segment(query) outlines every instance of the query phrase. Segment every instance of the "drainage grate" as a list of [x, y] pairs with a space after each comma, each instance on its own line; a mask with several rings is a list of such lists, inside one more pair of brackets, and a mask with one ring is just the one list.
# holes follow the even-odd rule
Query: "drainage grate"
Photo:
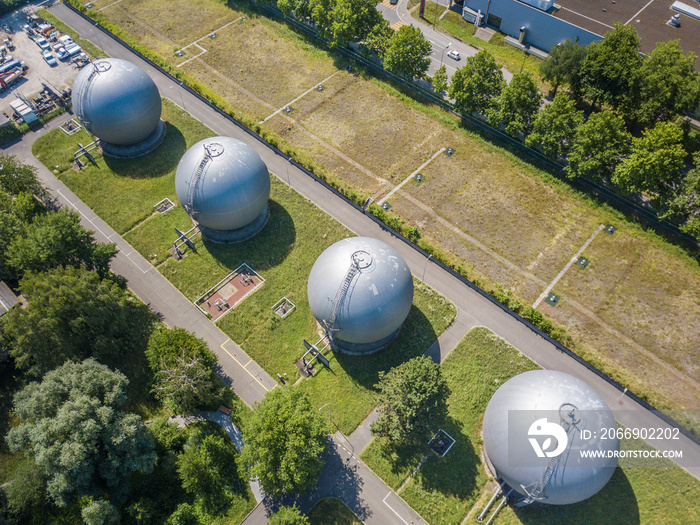
[[557, 295], [553, 293], [549, 293], [546, 299], [545, 300], [546, 303], [552, 306], [556, 306], [560, 300], [561, 298]]

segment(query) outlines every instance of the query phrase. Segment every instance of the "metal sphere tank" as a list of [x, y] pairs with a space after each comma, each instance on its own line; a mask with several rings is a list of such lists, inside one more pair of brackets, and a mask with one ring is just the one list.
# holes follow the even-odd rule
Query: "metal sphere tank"
[[366, 354], [381, 350], [398, 331], [411, 309], [414, 289], [410, 270], [398, 252], [384, 242], [369, 237], [355, 237], [342, 240], [329, 247], [318, 257], [309, 275], [307, 293], [312, 313], [318, 321], [330, 334], [336, 348], [347, 353], [356, 354]]
[[145, 72], [133, 63], [121, 59], [107, 58], [96, 60], [83, 69], [77, 76], [73, 84], [72, 93], [73, 108], [87, 130], [102, 140], [114, 145], [123, 146], [136, 144], [148, 138], [159, 126], [161, 111], [161, 99], [155, 83]]
[[190, 216], [199, 223], [202, 234], [212, 240], [224, 242], [237, 242], [252, 236], [265, 226], [268, 216], [268, 201], [270, 193], [270, 177], [266, 165], [254, 149], [242, 141], [229, 137], [218, 136], [205, 139], [190, 147], [179, 162], [176, 173], [175, 182], [178, 199]]
[[[618, 428], [612, 412], [596, 391], [583, 381], [566, 373], [550, 370], [534, 370], [517, 375], [502, 385], [493, 395], [486, 409], [483, 422], [483, 440], [486, 457], [495, 475], [524, 497], [518, 505], [536, 502], [558, 505], [574, 503], [587, 499], [603, 488], [614, 472], [618, 462], [619, 439], [602, 430]], [[582, 457], [591, 452], [605, 456], [601, 458]]]

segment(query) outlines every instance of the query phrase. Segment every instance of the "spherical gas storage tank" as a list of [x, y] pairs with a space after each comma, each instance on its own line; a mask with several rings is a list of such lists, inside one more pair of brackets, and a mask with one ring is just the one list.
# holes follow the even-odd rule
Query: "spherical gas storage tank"
[[110, 58], [96, 60], [83, 68], [74, 81], [72, 91], [72, 101], [74, 110], [87, 130], [103, 141], [116, 146], [129, 146], [145, 141], [152, 135], [165, 129], [160, 120], [161, 112], [161, 99], [155, 83], [144, 71], [134, 64], [125, 60]]
[[[486, 409], [483, 422], [483, 440], [485, 453], [489, 467], [497, 478], [501, 479], [522, 496], [520, 505], [536, 502], [557, 505], [575, 503], [591, 497], [603, 488], [613, 474], [618, 462], [619, 441], [616, 436], [617, 424], [610, 409], [596, 391], [583, 381], [566, 373], [550, 370], [535, 370], [520, 374], [505, 382], [493, 395]], [[591, 453], [603, 457], [590, 457]]]
[[310, 306], [314, 316], [330, 335], [335, 348], [350, 354], [368, 354], [383, 349], [398, 331], [411, 309], [414, 289], [410, 270], [399, 253], [390, 246], [376, 239], [365, 237], [352, 237], [337, 242], [325, 250], [317, 259], [310, 273], [307, 290]]
[[201, 140], [186, 151], [178, 164], [175, 180], [177, 196], [184, 209], [199, 223], [200, 230], [205, 237], [218, 242], [238, 242], [251, 237], [263, 228], [269, 215], [270, 176], [265, 163], [252, 147], [241, 141], [230, 137], [219, 136]]

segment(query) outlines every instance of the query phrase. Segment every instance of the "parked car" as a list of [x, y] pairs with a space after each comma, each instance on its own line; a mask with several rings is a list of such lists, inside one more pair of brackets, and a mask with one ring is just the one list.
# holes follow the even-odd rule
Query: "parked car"
[[53, 55], [50, 51], [43, 51], [42, 56], [47, 63], [52, 67], [57, 65], [57, 61]]
[[448, 57], [449, 57], [457, 61], [461, 60], [461, 57], [458, 51], [454, 50], [451, 50], [447, 52]]
[[48, 42], [45, 37], [41, 36], [37, 36], [35, 40], [35, 41], [43, 51], [50, 47]]

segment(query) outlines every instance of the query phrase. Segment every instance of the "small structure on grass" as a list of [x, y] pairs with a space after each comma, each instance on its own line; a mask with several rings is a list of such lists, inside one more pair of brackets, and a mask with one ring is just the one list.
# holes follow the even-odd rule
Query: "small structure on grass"
[[410, 270], [398, 252], [384, 242], [369, 237], [355, 237], [342, 240], [329, 247], [319, 256], [310, 272], [307, 289], [308, 297], [312, 313], [324, 329], [333, 347], [345, 353], [361, 355], [373, 353], [383, 349], [398, 332], [412, 306], [414, 288]]
[[[598, 393], [580, 379], [559, 371], [547, 370], [536, 370], [519, 374], [505, 383], [495, 392], [486, 409], [483, 422], [483, 442], [487, 464], [500, 483], [504, 482], [518, 494], [517, 507], [535, 502], [557, 505], [571, 504], [587, 499], [602, 489], [615, 471], [619, 444], [616, 434], [617, 425], [611, 411]], [[584, 454], [599, 455], [604, 457], [584, 457]]]
[[214, 321], [218, 320], [265, 282], [265, 280], [250, 267], [244, 263], [196, 300], [195, 305], [206, 315]]
[[228, 137], [211, 137], [196, 143], [184, 154], [178, 165], [175, 182], [178, 199], [192, 219], [198, 223], [200, 231], [205, 238], [217, 242], [239, 242], [252, 237], [264, 227], [269, 215], [270, 178], [266, 165], [252, 147], [241, 141]]
[[165, 125], [161, 119], [161, 98], [155, 83], [146, 73], [133, 63], [120, 59], [108, 58], [96, 60], [81, 70], [74, 81], [72, 91], [72, 101], [74, 110], [86, 130], [98, 137], [104, 153], [116, 157], [136, 157], [150, 152], [162, 142], [165, 134]]

